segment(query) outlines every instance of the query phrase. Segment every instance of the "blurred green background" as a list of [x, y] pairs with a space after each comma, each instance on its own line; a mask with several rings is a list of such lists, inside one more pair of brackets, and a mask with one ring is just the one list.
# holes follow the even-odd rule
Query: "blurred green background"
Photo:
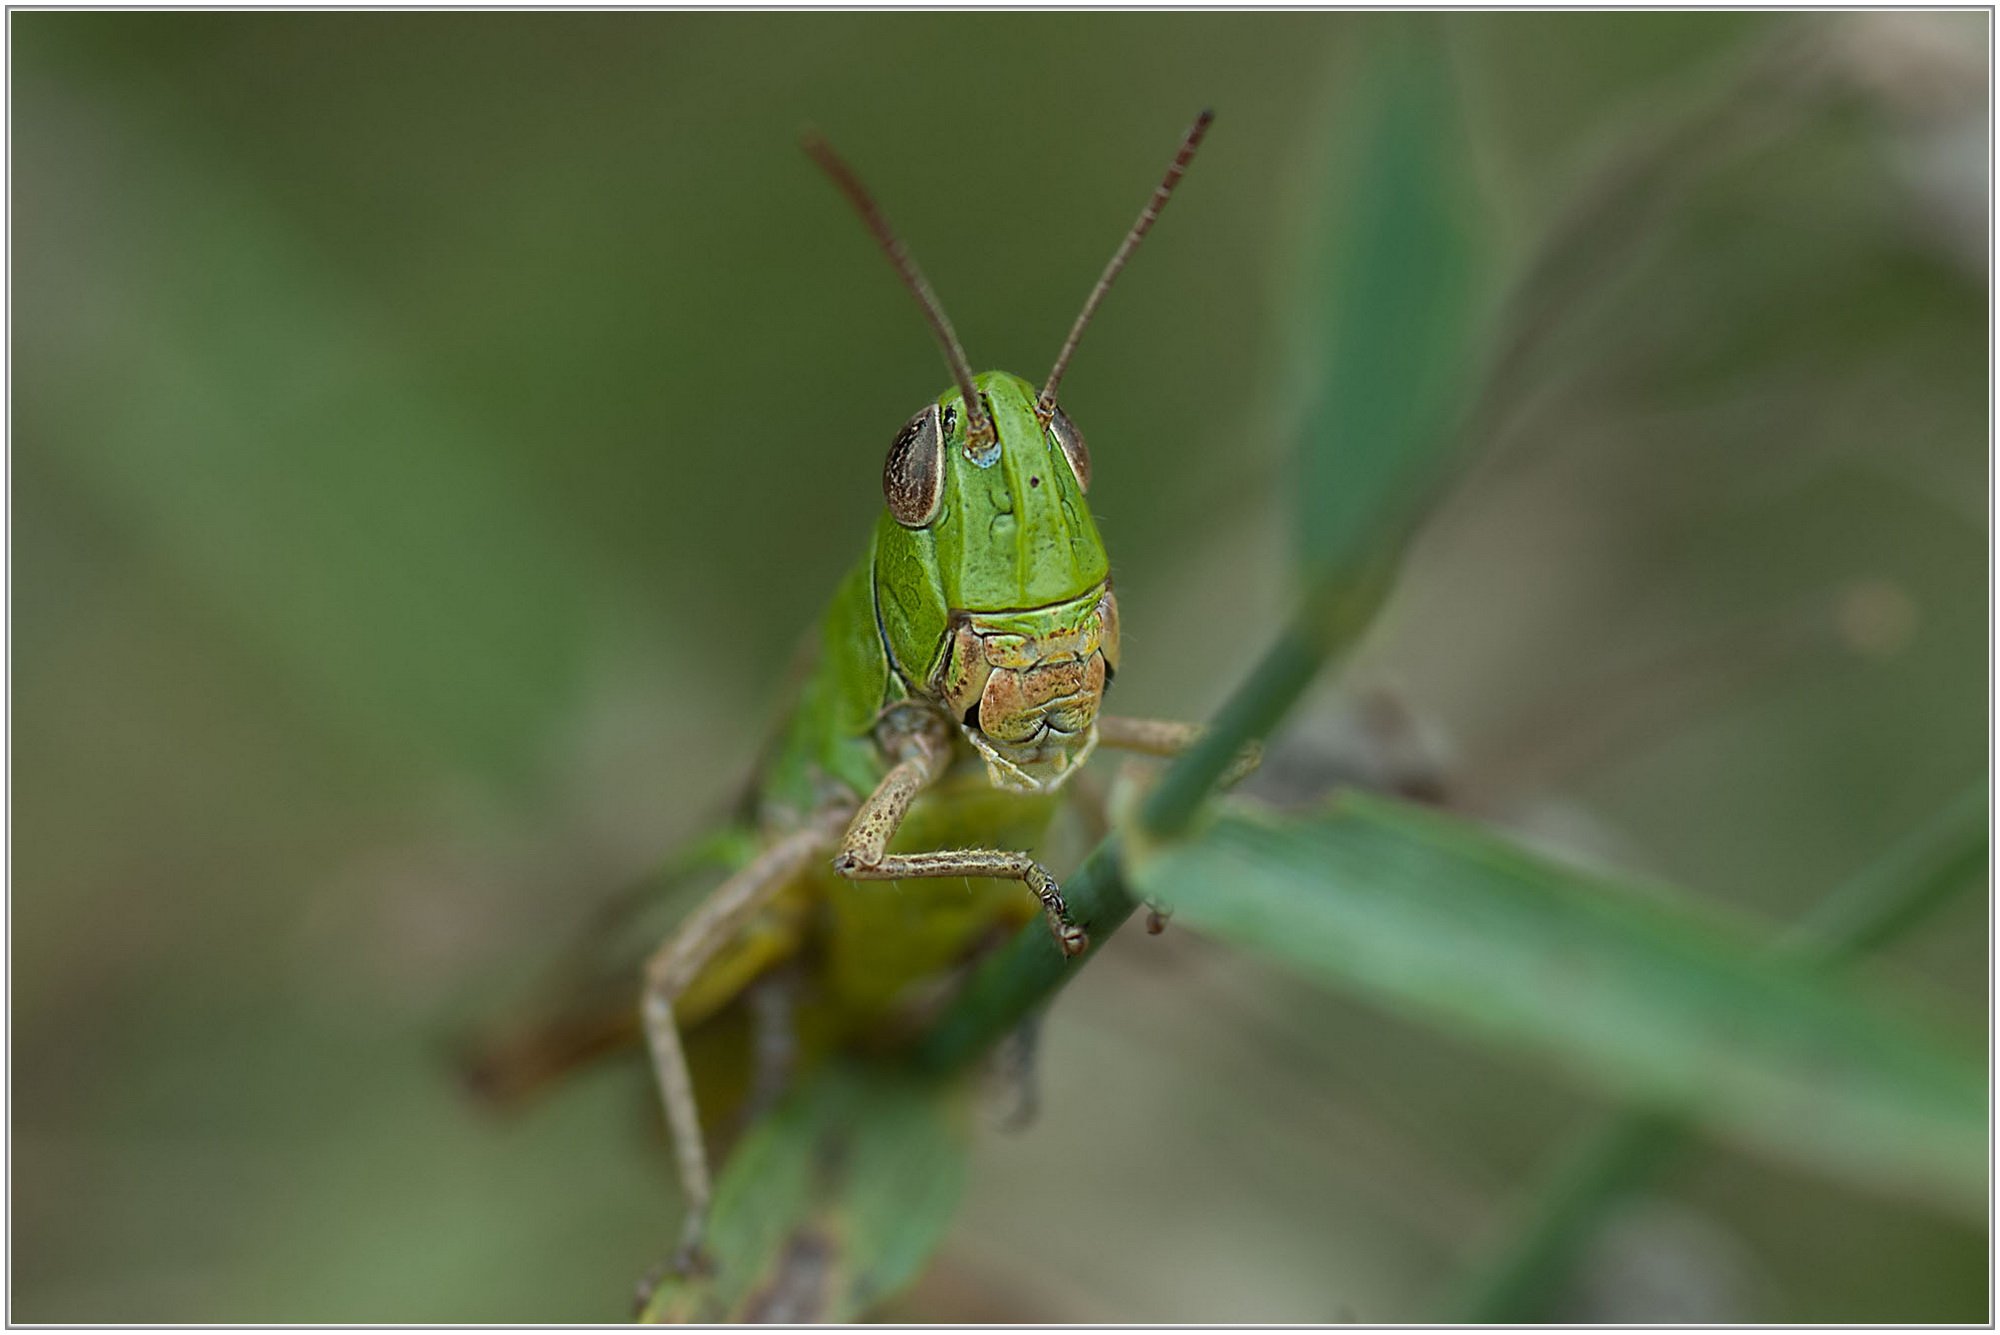
[[[608, 893], [710, 819], [763, 738], [793, 643], [865, 539], [889, 436], [946, 378], [923, 325], [854, 220], [793, 146], [810, 121], [856, 162], [939, 287], [977, 363], [1037, 376], [1193, 111], [1219, 111], [1205, 154], [1086, 343], [1064, 391], [1095, 452], [1094, 507], [1114, 555], [1127, 640], [1121, 709], [1197, 718], [1242, 674], [1286, 601], [1287, 368], [1301, 263], [1340, 142], [1339, 95], [1369, 60], [1384, 20], [1358, 15], [13, 14], [13, 1320], [20, 1321], [614, 1320], [677, 1218], [671, 1171], [638, 1065], [606, 1065], [516, 1120], [482, 1118], [452, 1087], [445, 1046]], [[1560, 853], [1661, 878], [1781, 924], [1983, 775], [1987, 752], [1987, 35], [1985, 15], [1455, 15], [1438, 20], [1478, 156], [1489, 247], [1518, 282], [1465, 476], [1439, 507], [1361, 658], [1295, 722], [1272, 781], [1310, 773], [1393, 698], [1464, 807]], [[1547, 1073], [1302, 986], [1184, 931], [1119, 937], [1065, 995], [1046, 1031], [1040, 1124], [979, 1143], [968, 1202], [937, 1266], [890, 1314], [939, 1321], [1398, 1321], [1425, 1317], [1599, 1108]], [[1985, 1320], [1985, 1227], [1710, 1147], [1612, 1221], [1550, 1307], [1592, 1320]], [[1872, 968], [1963, 1027], [1987, 1024], [1987, 904], [1971, 893]]]

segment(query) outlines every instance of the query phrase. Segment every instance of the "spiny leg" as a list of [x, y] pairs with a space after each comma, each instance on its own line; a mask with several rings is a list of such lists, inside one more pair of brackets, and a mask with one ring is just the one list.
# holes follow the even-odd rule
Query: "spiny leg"
[[[830, 815], [775, 842], [716, 889], [653, 955], [647, 964], [641, 1012], [677, 1158], [678, 1171], [687, 1201], [687, 1218], [673, 1264], [684, 1272], [695, 1267], [712, 1191], [710, 1174], [692, 1083], [674, 1014], [674, 1004], [716, 952], [729, 942], [745, 920], [830, 846], [839, 823]], [[659, 1278], [657, 1271], [641, 1282], [640, 1303], [647, 1301]]]
[[858, 880], [891, 880], [957, 877], [980, 877], [1021, 880], [1041, 903], [1052, 934], [1065, 955], [1073, 958], [1089, 949], [1089, 935], [1071, 919], [1055, 878], [1026, 853], [988, 849], [964, 849], [883, 856], [875, 865], [867, 866], [852, 863], [845, 852], [836, 861], [836, 870], [848, 878]]
[[834, 869], [849, 876], [848, 866], [865, 867], [879, 862], [918, 794], [941, 777], [949, 764], [949, 744], [940, 721], [924, 715], [915, 724], [888, 731], [883, 743], [896, 762], [856, 812], [842, 841]]
[[[1207, 732], [1205, 725], [1166, 720], [1100, 716], [1096, 723], [1099, 745], [1159, 757], [1173, 757], [1188, 749]], [[1218, 786], [1229, 787], [1237, 783], [1257, 768], [1262, 759], [1262, 745], [1253, 741], [1245, 743], [1230, 766], [1218, 779]]]
[[937, 720], [931, 719], [897, 731], [885, 742], [899, 758], [854, 817], [833, 864], [835, 872], [851, 880], [891, 880], [955, 877], [986, 877], [1020, 880], [1040, 899], [1054, 937], [1066, 956], [1078, 956], [1088, 948], [1088, 935], [1070, 919], [1055, 878], [1026, 854], [999, 850], [973, 849], [890, 855], [885, 850], [918, 794], [942, 775], [949, 761], [948, 740]]

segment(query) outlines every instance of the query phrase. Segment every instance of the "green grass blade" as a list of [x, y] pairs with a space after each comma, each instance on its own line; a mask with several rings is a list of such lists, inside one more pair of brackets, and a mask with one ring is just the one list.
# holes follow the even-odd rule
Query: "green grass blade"
[[1834, 891], [1787, 934], [1788, 945], [1802, 954], [1830, 964], [1843, 963], [1886, 947], [1911, 929], [1949, 898], [1983, 881], [1989, 855], [1989, 795], [1985, 784], [1978, 784], [1945, 806], [1929, 822]]
[[1279, 959], [1300, 973], [1448, 1028], [1544, 1058], [1609, 1092], [1679, 1115], [1771, 1156], [1970, 1210], [1984, 1209], [1986, 1137], [1985, 1074], [1976, 1046], [1904, 1012], [1861, 983], [1804, 960], [1776, 956], [1748, 926], [1543, 861], [1474, 826], [1379, 799], [1351, 796], [1323, 816], [1278, 822], [1227, 814], [1186, 842], [1125, 854], [1134, 888], [1171, 906], [1185, 924]]
[[[1463, 1282], [1446, 1318], [1482, 1324], [1531, 1321], [1546, 1316], [1548, 1303], [1613, 1205], [1658, 1177], [1691, 1140], [1691, 1128], [1683, 1119], [1636, 1105], [1621, 1110], [1567, 1152], [1516, 1223], [1505, 1231], [1502, 1251]], [[1982, 783], [1958, 797], [1925, 825], [1833, 891], [1786, 934], [1786, 949], [1826, 966], [1840, 966], [1893, 943], [1952, 898], [1983, 883], [1989, 845], [1987, 789]]]
[[1329, 661], [1337, 660], [1366, 631], [1392, 587], [1400, 555], [1463, 440], [1462, 424], [1474, 391], [1489, 267], [1478, 239], [1475, 175], [1470, 145], [1446, 53], [1429, 23], [1381, 24], [1353, 94], [1339, 109], [1345, 140], [1302, 265], [1301, 300], [1290, 343], [1300, 351], [1291, 373], [1302, 412], [1295, 454], [1294, 512], [1303, 590], [1300, 606], [1246, 683], [1229, 699], [1205, 738], [1173, 767], [1148, 801], [1144, 824], [1154, 835], [1172, 835], [1185, 825], [1244, 741], [1268, 736]]
[[1503, 1324], [1535, 1320], [1602, 1222], [1607, 1205], [1650, 1179], [1674, 1161], [1688, 1142], [1690, 1129], [1683, 1119], [1634, 1105], [1612, 1115], [1577, 1144], [1541, 1189], [1506, 1256], [1489, 1270], [1475, 1272], [1453, 1296], [1450, 1318], [1477, 1324]]
[[1397, 22], [1380, 29], [1351, 98], [1338, 111], [1347, 142], [1316, 232], [1296, 344], [1307, 409], [1297, 447], [1296, 523], [1301, 561], [1309, 582], [1339, 577], [1400, 542], [1468, 404], [1484, 267], [1478, 252], [1473, 162], [1447, 54], [1430, 25]]
[[1074, 977], [1137, 907], [1122, 878], [1118, 840], [1107, 838], [1062, 885], [1072, 919], [1086, 930], [1091, 940], [1090, 951], [1077, 960], [1064, 957], [1045, 925], [1036, 920], [978, 964], [964, 987], [917, 1046], [911, 1057], [921, 1069], [945, 1073], [968, 1065], [1002, 1039]]
[[845, 1323], [855, 1321], [913, 1281], [943, 1237], [962, 1192], [969, 1141], [969, 1117], [962, 1085], [913, 1079], [892, 1071], [835, 1064], [823, 1070], [752, 1130], [730, 1155], [717, 1187], [707, 1238], [713, 1265], [709, 1273], [664, 1282], [642, 1317], [654, 1322]]

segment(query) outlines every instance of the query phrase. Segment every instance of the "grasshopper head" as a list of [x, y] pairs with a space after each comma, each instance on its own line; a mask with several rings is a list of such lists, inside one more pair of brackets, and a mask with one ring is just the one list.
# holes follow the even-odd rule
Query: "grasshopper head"
[[1018, 377], [995, 371], [976, 376], [941, 303], [859, 179], [823, 139], [809, 133], [803, 146], [854, 206], [924, 313], [952, 371], [955, 386], [916, 414], [893, 441], [883, 472], [887, 513], [878, 526], [872, 558], [877, 626], [894, 670], [910, 693], [930, 699], [957, 717], [999, 788], [1043, 792], [1057, 788], [1094, 747], [1100, 700], [1117, 660], [1117, 625], [1106, 554], [1084, 498], [1091, 471], [1082, 436], [1057, 405], [1057, 390], [1092, 315], [1178, 183], [1213, 117], [1204, 110], [1189, 129], [1163, 178], [1084, 303], [1040, 393]]
[[963, 396], [952, 390], [919, 412], [893, 441], [883, 475], [888, 510], [877, 530], [875, 556], [877, 613], [892, 660], [910, 688], [948, 710], [986, 759], [993, 783], [1004, 788], [1045, 792], [1059, 786], [1095, 744], [1095, 721], [1107, 679], [1117, 663], [1117, 626], [1106, 553], [1084, 497], [1090, 466], [1082, 436], [1058, 407], [1044, 412], [1031, 385], [1010, 374], [993, 372], [974, 377], [992, 439], [969, 432]]

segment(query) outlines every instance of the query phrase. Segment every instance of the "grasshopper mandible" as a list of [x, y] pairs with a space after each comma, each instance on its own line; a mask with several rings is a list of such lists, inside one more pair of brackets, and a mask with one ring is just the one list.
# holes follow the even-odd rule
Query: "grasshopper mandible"
[[646, 961], [640, 1013], [688, 1207], [675, 1264], [684, 1271], [698, 1265], [712, 1178], [682, 1033], [809, 948], [819, 963], [815, 980], [851, 1033], [882, 1025], [915, 985], [944, 975], [1002, 930], [1041, 914], [1065, 957], [1082, 955], [1091, 943], [1067, 910], [1058, 881], [1034, 856], [1067, 782], [1097, 746], [1171, 756], [1200, 735], [1192, 724], [1101, 716], [1099, 707], [1120, 663], [1118, 619], [1106, 551], [1085, 500], [1092, 468], [1084, 437], [1057, 402], [1063, 375], [1098, 306], [1178, 183], [1212, 120], [1205, 110], [1190, 127], [1165, 174], [1090, 293], [1041, 388], [1003, 371], [975, 374], [941, 303], [859, 179], [823, 139], [809, 135], [803, 146], [858, 211], [922, 310], [942, 349], [954, 383], [895, 434], [882, 473], [886, 505], [863, 561], [841, 582], [822, 624], [814, 664], [755, 784], [756, 848]]

